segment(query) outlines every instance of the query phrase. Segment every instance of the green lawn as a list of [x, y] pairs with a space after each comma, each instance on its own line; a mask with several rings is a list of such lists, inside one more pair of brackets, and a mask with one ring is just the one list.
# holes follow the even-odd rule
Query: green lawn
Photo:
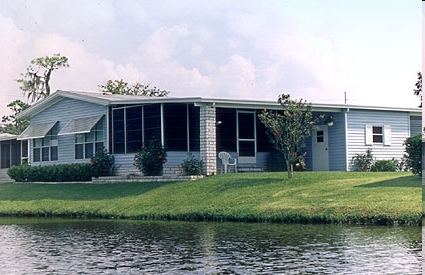
[[218, 175], [195, 181], [172, 183], [139, 183], [87, 184], [77, 183], [55, 184], [10, 183], [0, 185], [0, 216], [42, 216], [108, 218], [155, 219], [232, 221], [271, 222], [283, 222], [389, 224], [404, 224], [417, 225], [421, 224], [422, 213], [421, 192], [422, 187], [420, 177], [407, 173], [315, 172], [305, 172], [295, 173], [293, 179], [289, 180], [284, 173], [246, 173]]

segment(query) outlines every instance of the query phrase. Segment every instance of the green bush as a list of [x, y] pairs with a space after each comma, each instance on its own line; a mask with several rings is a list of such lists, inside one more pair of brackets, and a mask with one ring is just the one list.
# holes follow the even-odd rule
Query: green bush
[[372, 152], [372, 149], [367, 149], [365, 154], [356, 154], [352, 159], [353, 162], [357, 167], [359, 171], [370, 171], [374, 160]]
[[45, 166], [31, 166], [27, 165], [13, 166], [6, 171], [9, 177], [18, 182], [65, 182], [86, 181], [90, 181], [92, 177], [92, 173], [91, 164], [86, 163], [84, 164], [64, 164]]
[[371, 171], [376, 172], [394, 172], [398, 170], [398, 163], [397, 161], [393, 159], [394, 160], [377, 160], [371, 167]]
[[196, 159], [192, 153], [189, 153], [189, 155], [187, 159], [183, 160], [183, 161], [180, 165], [181, 171], [186, 175], [201, 175], [202, 173], [202, 161]]
[[411, 137], [407, 138], [405, 142], [404, 141], [405, 149], [405, 153], [404, 157], [405, 161], [405, 165], [407, 166], [408, 170], [415, 174], [422, 176], [422, 136], [423, 135], [419, 134], [418, 135]]
[[146, 176], [158, 176], [162, 174], [163, 164], [168, 161], [166, 160], [167, 154], [164, 148], [158, 140], [154, 138], [150, 139], [152, 140], [147, 141], [140, 151], [134, 156], [133, 164]]
[[110, 155], [105, 147], [101, 149], [100, 150], [99, 149], [91, 159], [91, 165], [93, 176], [97, 177], [102, 176], [113, 176], [115, 173], [114, 156]]

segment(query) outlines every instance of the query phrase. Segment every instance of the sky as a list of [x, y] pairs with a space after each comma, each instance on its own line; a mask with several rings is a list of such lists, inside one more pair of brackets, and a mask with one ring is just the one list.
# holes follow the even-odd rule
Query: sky
[[315, 103], [343, 104], [346, 92], [347, 104], [404, 107], [417, 107], [420, 99], [412, 94], [418, 71], [422, 71], [422, 21], [425, 11], [418, 0], [372, 1], [328, 0], [239, 0], [235, 1], [221, 0], [72, 0], [0, 0], [0, 116], [8, 112], [7, 104], [17, 98], [25, 101], [17, 81], [33, 59], [58, 53], [69, 58], [69, 67], [52, 72], [51, 90], [100, 91], [99, 85], [105, 84], [107, 80], [122, 79], [128, 83], [141, 82], [169, 91], [171, 97], [197, 97], [242, 99], [275, 101], [280, 93], [289, 93], [293, 99], [303, 99]]

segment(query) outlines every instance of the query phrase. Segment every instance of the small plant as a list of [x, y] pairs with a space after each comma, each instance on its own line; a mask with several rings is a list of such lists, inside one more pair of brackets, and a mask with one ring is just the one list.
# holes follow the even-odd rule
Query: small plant
[[366, 153], [362, 154], [357, 154], [352, 158], [353, 162], [357, 167], [359, 171], [370, 171], [374, 160], [372, 153], [372, 148], [371, 150], [370, 148], [366, 150]]
[[292, 157], [290, 161], [290, 162], [293, 166], [295, 171], [303, 171], [307, 170], [306, 161], [305, 163], [305, 158], [307, 154], [307, 152], [302, 153], [304, 154], [299, 154], [296, 152], [294, 152]]
[[376, 172], [394, 172], [398, 170], [398, 161], [394, 159], [390, 160], [377, 160], [371, 167], [371, 171]]
[[141, 149], [134, 157], [133, 163], [137, 168], [140, 171], [146, 176], [158, 176], [162, 174], [163, 164], [167, 162], [167, 154], [164, 148], [161, 144], [156, 138], [152, 138], [151, 140], [147, 141], [145, 145]]
[[103, 148], [97, 151], [91, 159], [91, 165], [93, 176], [97, 177], [102, 176], [111, 176], [115, 174], [114, 156], [110, 155], [107, 150], [107, 149], [103, 147]]
[[196, 159], [192, 153], [189, 153], [188, 158], [184, 160], [183, 161], [180, 165], [180, 168], [183, 174], [184, 173], [186, 175], [201, 175], [202, 173], [202, 161]]

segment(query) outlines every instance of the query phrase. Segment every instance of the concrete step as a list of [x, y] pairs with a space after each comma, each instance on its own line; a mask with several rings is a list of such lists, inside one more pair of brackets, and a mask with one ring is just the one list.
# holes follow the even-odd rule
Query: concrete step
[[0, 182], [13, 182], [13, 181], [7, 174], [7, 169], [0, 169]]

